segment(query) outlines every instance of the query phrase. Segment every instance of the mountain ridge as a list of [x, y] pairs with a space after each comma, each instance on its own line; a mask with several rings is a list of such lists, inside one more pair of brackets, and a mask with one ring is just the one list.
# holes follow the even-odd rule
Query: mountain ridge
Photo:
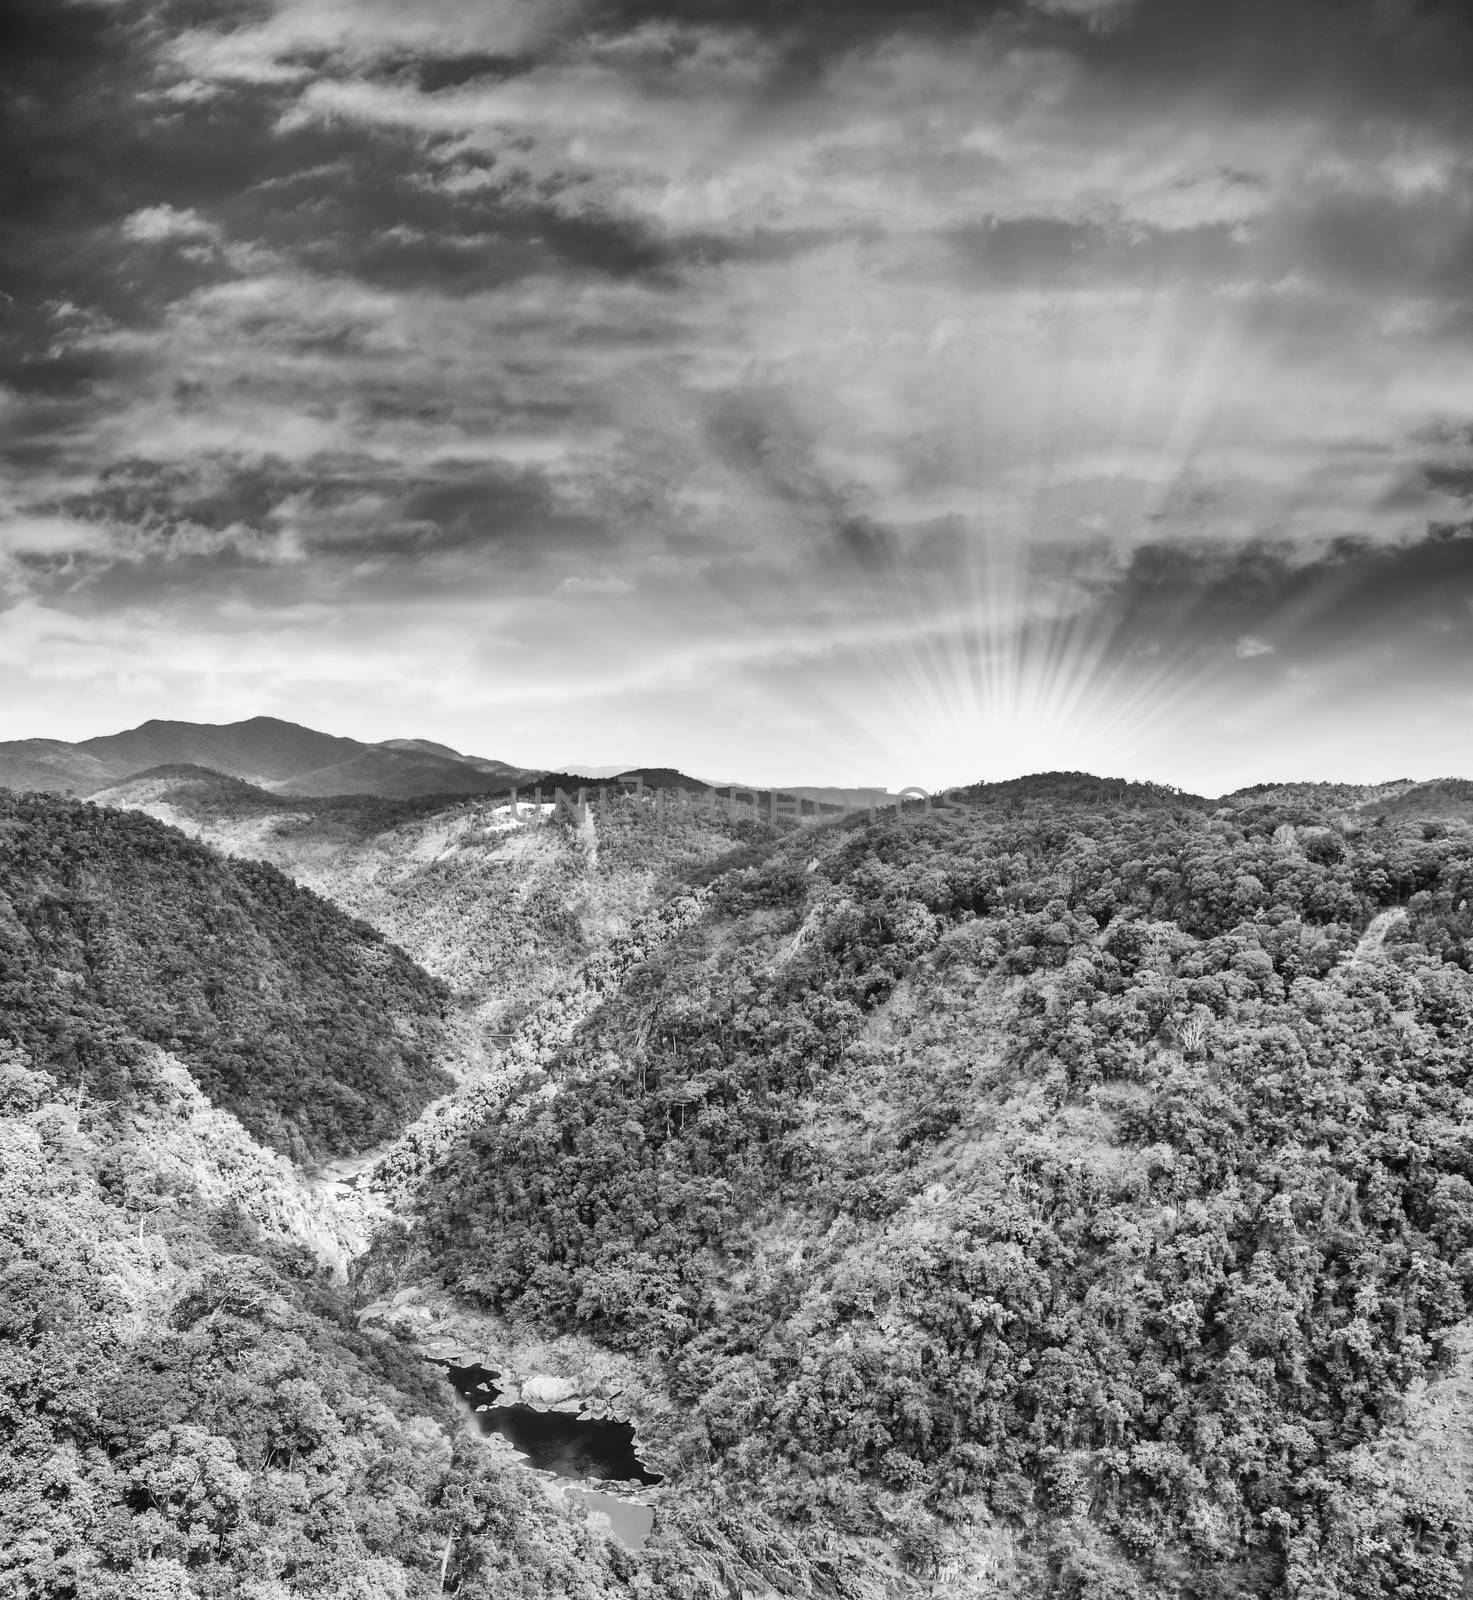
[[151, 719], [129, 729], [76, 742], [34, 739], [0, 742], [0, 787], [88, 796], [139, 773], [166, 766], [193, 765], [279, 793], [322, 796], [357, 792], [401, 800], [425, 794], [480, 794], [532, 774], [533, 770], [484, 757], [469, 757], [428, 741], [401, 739], [374, 743], [326, 733], [278, 718], [262, 716], [221, 724]]
[[[43, 737], [0, 741], [0, 787], [90, 797], [124, 781], [167, 767], [196, 766], [290, 798], [374, 797], [391, 800], [495, 794], [523, 784], [596, 785], [641, 778], [646, 788], [742, 791], [814, 800], [842, 793], [857, 804], [894, 802], [892, 791], [873, 785], [755, 784], [697, 779], [677, 768], [656, 765], [531, 767], [462, 752], [436, 741], [407, 736], [369, 742], [326, 733], [275, 717], [259, 716], [221, 725], [155, 718], [120, 732], [73, 742]], [[1164, 783], [1058, 770], [955, 784], [936, 791], [932, 798], [974, 803], [1003, 803], [1047, 796], [1087, 800], [1185, 804], [1294, 803], [1367, 812], [1409, 804], [1414, 811], [1435, 798], [1450, 815], [1464, 815], [1466, 780], [1448, 776], [1419, 780], [1402, 777], [1374, 784], [1310, 780], [1260, 782], [1208, 797]]]

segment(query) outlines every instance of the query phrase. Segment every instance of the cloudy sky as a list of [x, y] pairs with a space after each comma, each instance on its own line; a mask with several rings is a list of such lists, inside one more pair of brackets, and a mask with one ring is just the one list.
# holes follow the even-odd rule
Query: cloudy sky
[[421, 736], [523, 763], [665, 761], [719, 779], [942, 784], [1058, 766], [1156, 778], [1212, 793], [1261, 779], [1473, 773], [1473, 13], [1457, 0], [308, 0], [10, 0], [0, 36], [0, 737], [88, 737], [157, 716], [223, 721], [265, 712], [363, 738]]

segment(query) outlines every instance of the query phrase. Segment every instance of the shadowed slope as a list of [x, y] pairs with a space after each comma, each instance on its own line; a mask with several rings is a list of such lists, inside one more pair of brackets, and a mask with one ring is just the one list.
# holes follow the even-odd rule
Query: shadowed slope
[[145, 1040], [175, 1052], [215, 1103], [233, 1111], [258, 1138], [302, 1160], [362, 1148], [394, 1132], [449, 1081], [434, 1061], [441, 1048], [446, 992], [378, 934], [260, 862], [231, 862], [146, 816], [36, 795], [0, 797], [0, 1032], [24, 1046], [61, 1081], [106, 1096], [121, 1067]]

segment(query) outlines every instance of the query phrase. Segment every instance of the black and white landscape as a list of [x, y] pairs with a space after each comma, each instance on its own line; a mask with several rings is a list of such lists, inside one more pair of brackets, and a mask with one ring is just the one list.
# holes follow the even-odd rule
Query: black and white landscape
[[0, 10], [0, 1600], [1467, 1600], [1473, 1553], [1473, 10], [1439, 0], [12, 0]]

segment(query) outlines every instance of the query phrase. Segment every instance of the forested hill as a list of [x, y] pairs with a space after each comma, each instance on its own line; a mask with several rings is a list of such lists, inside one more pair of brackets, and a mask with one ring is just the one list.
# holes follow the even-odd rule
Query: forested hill
[[999, 781], [981, 782], [947, 791], [949, 798], [970, 805], [1029, 807], [1062, 803], [1095, 806], [1144, 805], [1169, 805], [1210, 809], [1213, 803], [1202, 797], [1185, 793], [1168, 785], [1099, 776], [1077, 771], [1055, 771]]
[[114, 1095], [143, 1044], [163, 1046], [181, 1059], [213, 1102], [235, 1113], [256, 1137], [301, 1161], [361, 1149], [392, 1135], [451, 1080], [436, 1064], [447, 991], [377, 933], [263, 863], [231, 860], [144, 815], [36, 794], [16, 796], [0, 790], [0, 1033], [58, 1080], [102, 1099]]
[[643, 1358], [688, 1416], [678, 1480], [754, 1528], [785, 1521], [801, 1548], [826, 1551], [841, 1594], [846, 1557], [878, 1539], [914, 1579], [958, 1596], [1006, 1593], [1105, 1600], [1173, 1596], [1460, 1597], [1473, 1555], [1473, 1494], [1455, 1447], [1415, 1446], [1408, 1396], [1444, 1371], [1473, 1302], [1473, 830], [1460, 821], [1350, 821], [1258, 800], [1239, 808], [1057, 799], [789, 834], [715, 877], [701, 918], [621, 987], [438, 1180], [401, 1272], [429, 1271], [522, 1326], [584, 1334]]
[[[664, 897], [698, 863], [716, 863], [742, 842], [769, 835], [749, 814], [735, 818], [707, 811], [657, 812], [650, 799], [610, 783], [581, 831], [558, 821], [532, 827], [530, 808], [513, 820], [507, 796], [397, 800], [370, 797], [302, 798], [271, 795], [197, 768], [165, 767], [139, 775], [103, 793], [109, 804], [138, 808], [237, 857], [261, 858], [378, 929], [428, 971], [445, 980], [492, 1034], [500, 1036], [524, 1013]], [[554, 791], [550, 779], [543, 786], [544, 805]], [[579, 779], [559, 780], [576, 794]]]

